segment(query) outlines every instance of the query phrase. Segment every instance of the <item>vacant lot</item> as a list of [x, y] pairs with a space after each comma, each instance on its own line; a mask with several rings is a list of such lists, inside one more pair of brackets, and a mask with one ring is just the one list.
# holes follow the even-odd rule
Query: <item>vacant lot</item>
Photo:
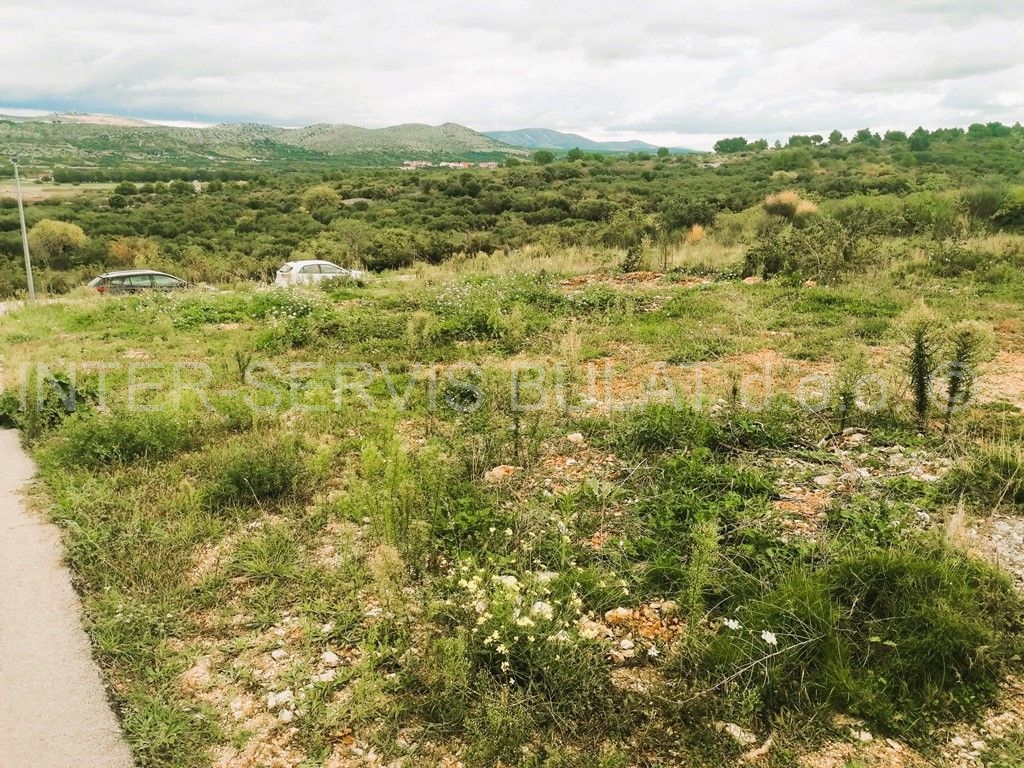
[[[92, 295], [8, 313], [0, 325], [5, 417], [21, 426], [43, 469], [37, 501], [63, 528], [94, 645], [140, 763], [155, 766], [437, 765], [644, 766], [759, 764], [804, 766], [1020, 764], [1024, 751], [1020, 686], [1022, 525], [1022, 278], [1018, 271], [948, 263], [913, 247], [827, 287], [791, 277], [740, 281], [745, 249], [710, 237], [683, 247], [672, 260], [701, 268], [623, 273], [621, 252], [547, 249], [459, 260], [305, 294], [253, 289], [102, 300]], [[1014, 236], [978, 234], [969, 250], [1005, 260], [1022, 247]], [[912, 377], [914, 356], [934, 377]]]
[[[57, 199], [65, 199], [74, 197], [86, 191], [108, 192], [113, 189], [115, 185], [111, 183], [88, 183], [62, 184], [31, 182], [23, 181], [21, 185], [22, 196], [25, 201], [37, 201], [50, 198]], [[0, 197], [7, 197], [16, 199], [17, 189], [14, 180], [2, 180], [0, 184]]]

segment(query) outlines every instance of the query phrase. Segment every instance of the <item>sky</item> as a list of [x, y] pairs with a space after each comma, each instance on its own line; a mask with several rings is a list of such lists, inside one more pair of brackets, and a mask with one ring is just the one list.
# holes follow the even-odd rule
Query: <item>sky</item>
[[544, 127], [581, 133], [595, 139], [640, 138], [659, 145], [707, 148], [721, 136], [783, 138], [793, 133], [928, 128], [997, 121], [1013, 124], [1024, 117], [1024, 2], [1017, 0], [721, 0], [715, 3], [684, 0], [571, 0], [479, 2], [464, 0], [307, 0], [285, 4], [277, 0], [0, 0], [5, 37], [0, 112], [15, 108], [103, 113], [189, 122], [263, 122], [290, 127], [327, 122], [376, 127], [408, 122], [458, 122], [478, 130]]

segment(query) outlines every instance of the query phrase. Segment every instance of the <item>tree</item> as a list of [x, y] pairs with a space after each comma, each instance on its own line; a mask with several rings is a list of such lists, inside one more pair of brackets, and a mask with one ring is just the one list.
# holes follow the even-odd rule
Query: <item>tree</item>
[[566, 157], [567, 160], [572, 161], [582, 160], [585, 156], [583, 151], [578, 147], [574, 147], [567, 152]]
[[861, 143], [873, 146], [879, 146], [881, 142], [881, 138], [876, 133], [872, 133], [870, 128], [862, 128], [857, 131], [850, 143]]
[[986, 124], [986, 126], [989, 130], [990, 135], [994, 137], [1002, 137], [1009, 136], [1012, 131], [1010, 127], [998, 122], [991, 122]]
[[159, 255], [159, 246], [153, 240], [143, 237], [131, 237], [123, 236], [114, 239], [108, 246], [108, 262], [111, 266], [124, 268], [139, 267], [152, 267]]
[[37, 255], [45, 268], [65, 269], [73, 265], [73, 256], [88, 244], [88, 239], [80, 226], [62, 221], [43, 219], [33, 226], [28, 234], [30, 248], [33, 254]]
[[735, 137], [718, 140], [713, 147], [715, 152], [721, 154], [726, 154], [740, 152], [744, 150], [748, 147], [748, 140], [744, 137]]
[[534, 162], [540, 165], [546, 165], [552, 163], [555, 158], [554, 153], [546, 149], [539, 149], [533, 153], [533, 158]]
[[816, 134], [814, 135], [793, 135], [788, 139], [787, 146], [791, 147], [810, 146], [816, 146], [822, 142], [822, 136]]
[[922, 127], [918, 127], [910, 136], [908, 140], [909, 148], [913, 151], [924, 151], [929, 148], [931, 138], [929, 132]]
[[666, 147], [659, 147], [657, 151], [657, 156], [660, 158], [667, 158], [670, 154], [670, 150]]
[[319, 184], [307, 189], [302, 197], [302, 205], [313, 218], [324, 224], [329, 223], [335, 216], [341, 203], [340, 195], [334, 188], [327, 184]]
[[837, 146], [843, 144], [847, 141], [842, 133], [838, 129], [834, 129], [828, 136], [828, 141], [829, 145], [833, 146]]
[[695, 225], [710, 226], [714, 223], [717, 212], [717, 206], [711, 201], [705, 197], [679, 195], [664, 202], [659, 213], [660, 219], [664, 228], [669, 231], [688, 230]]

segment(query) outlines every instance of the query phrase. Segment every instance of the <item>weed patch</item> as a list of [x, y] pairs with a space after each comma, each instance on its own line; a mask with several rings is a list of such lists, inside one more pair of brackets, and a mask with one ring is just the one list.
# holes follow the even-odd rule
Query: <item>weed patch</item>
[[840, 557], [819, 566], [808, 564], [797, 568], [757, 600], [735, 607], [736, 626], [722, 626], [712, 641], [705, 659], [713, 679], [730, 682], [757, 696], [762, 716], [789, 709], [840, 708], [898, 733], [923, 734], [936, 723], [972, 714], [991, 701], [1003, 669], [1018, 648], [1013, 636], [1020, 628], [1021, 608], [1005, 578], [981, 563], [932, 544], [878, 550], [872, 553]]

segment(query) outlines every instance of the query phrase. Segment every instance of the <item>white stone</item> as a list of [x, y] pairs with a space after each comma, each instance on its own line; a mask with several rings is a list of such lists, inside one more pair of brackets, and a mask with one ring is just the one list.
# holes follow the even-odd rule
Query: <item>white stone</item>
[[288, 709], [282, 709], [278, 714], [278, 718], [280, 722], [284, 723], [288, 723], [292, 722], [295, 718], [295, 714], [294, 710]]
[[286, 689], [277, 693], [270, 692], [267, 698], [267, 707], [269, 710], [273, 710], [283, 706], [284, 705], [290, 703], [294, 700], [294, 692], [290, 689]]
[[724, 732], [734, 739], [739, 745], [744, 746], [750, 745], [755, 743], [759, 740], [756, 735], [745, 730], [737, 724], [729, 722], [716, 722], [715, 729], [719, 732]]
[[275, 649], [271, 652], [271, 656], [275, 661], [280, 661], [288, 657], [288, 653], [283, 649], [279, 648]]
[[579, 630], [580, 634], [584, 639], [593, 640], [603, 637], [607, 637], [612, 635], [611, 629], [604, 625], [584, 617], [580, 619], [579, 626]]
[[577, 445], [581, 444], [585, 442], [584, 436], [580, 433], [576, 432], [576, 433], [567, 434], [566, 439], [571, 443]]
[[325, 651], [320, 658], [323, 663], [330, 667], [336, 667], [340, 662], [340, 657], [332, 651]]

